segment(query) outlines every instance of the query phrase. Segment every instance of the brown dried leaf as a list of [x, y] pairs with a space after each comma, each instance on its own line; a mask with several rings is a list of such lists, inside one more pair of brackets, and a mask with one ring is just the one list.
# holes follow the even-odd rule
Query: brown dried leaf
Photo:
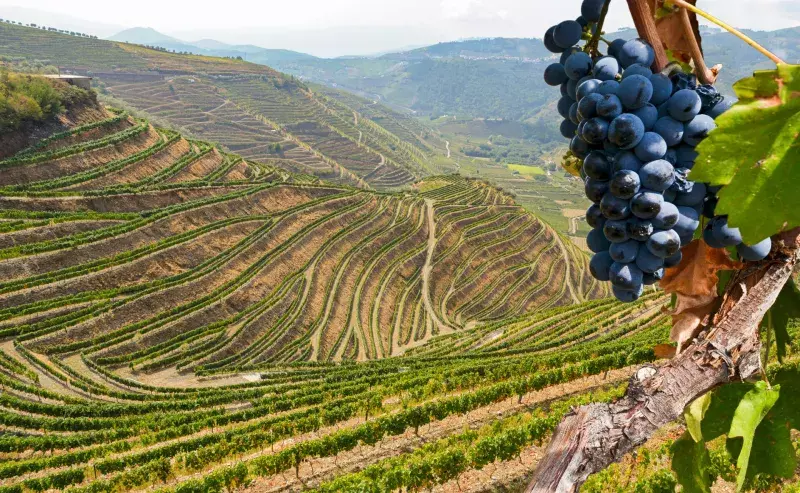
[[[675, 13], [662, 16], [656, 19], [656, 27], [665, 49], [669, 51], [675, 60], [682, 63], [688, 63], [692, 62], [690, 41], [686, 38], [680, 14], [676, 9]], [[689, 14], [695, 37], [702, 51], [702, 42], [699, 30], [699, 25], [696, 14], [689, 12]], [[672, 9], [664, 7], [665, 0], [656, 0], [656, 12], [666, 12]], [[696, 0], [685, 0], [694, 5], [696, 4]]]
[[680, 264], [674, 268], [668, 269], [660, 285], [665, 292], [677, 295], [677, 303], [673, 315], [673, 326], [670, 339], [678, 343], [678, 354], [688, 341], [696, 336], [701, 326], [707, 323], [707, 318], [715, 309], [718, 301], [717, 286], [719, 282], [718, 271], [742, 268], [742, 264], [731, 259], [726, 250], [712, 248], [700, 240], [695, 240], [683, 249], [683, 258]]

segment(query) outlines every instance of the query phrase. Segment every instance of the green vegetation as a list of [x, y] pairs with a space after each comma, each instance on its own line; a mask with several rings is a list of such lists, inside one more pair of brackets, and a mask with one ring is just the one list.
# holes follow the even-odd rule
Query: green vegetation
[[28, 123], [41, 122], [61, 113], [67, 105], [71, 105], [91, 100], [92, 96], [86, 91], [64, 83], [54, 84], [40, 77], [13, 73], [0, 69], [0, 135], [17, 129], [23, 124]]

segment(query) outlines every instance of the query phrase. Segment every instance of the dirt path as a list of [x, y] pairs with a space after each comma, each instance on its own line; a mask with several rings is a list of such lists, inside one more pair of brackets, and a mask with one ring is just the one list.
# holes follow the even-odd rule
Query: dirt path
[[[516, 397], [475, 410], [464, 415], [451, 416], [424, 426], [419, 429], [419, 435], [415, 435], [413, 430], [407, 430], [404, 434], [383, 439], [374, 446], [359, 446], [348, 452], [342, 453], [335, 457], [325, 457], [304, 461], [299, 468], [299, 479], [291, 469], [269, 478], [257, 478], [245, 491], [255, 493], [299, 491], [316, 486], [337, 476], [361, 470], [365, 467], [386, 458], [409, 452], [425, 444], [462, 431], [467, 427], [477, 429], [502, 417], [524, 412], [530, 407], [554, 399], [585, 392], [604, 385], [620, 382], [630, 377], [636, 367], [630, 367], [612, 371], [605, 375], [587, 377], [525, 395], [519, 404]], [[524, 475], [534, 468], [540, 454], [534, 446], [523, 453], [523, 468], [512, 471], [516, 475]], [[451, 491], [449, 483], [442, 488], [434, 491]], [[498, 476], [503, 471], [497, 467]], [[462, 478], [474, 472], [468, 471]], [[483, 473], [474, 470], [476, 476]], [[492, 471], [491, 464], [487, 470]], [[487, 479], [485, 473], [482, 478]]]
[[567, 287], [574, 302], [577, 304], [583, 302], [582, 298], [577, 295], [571, 279], [571, 264], [569, 255], [569, 251], [564, 244], [560, 235], [556, 233], [555, 235], [556, 241], [561, 249], [564, 255], [565, 269], [565, 280]]
[[442, 322], [437, 315], [431, 298], [430, 289], [430, 277], [433, 266], [432, 264], [437, 241], [436, 236], [434, 213], [434, 201], [431, 199], [425, 199], [427, 211], [427, 217], [429, 233], [427, 245], [427, 254], [425, 263], [422, 272], [422, 296], [425, 308], [428, 315], [436, 325], [440, 334], [454, 333], [454, 329]]
[[450, 143], [449, 141], [445, 141], [446, 143], [447, 158], [451, 158], [451, 154]]

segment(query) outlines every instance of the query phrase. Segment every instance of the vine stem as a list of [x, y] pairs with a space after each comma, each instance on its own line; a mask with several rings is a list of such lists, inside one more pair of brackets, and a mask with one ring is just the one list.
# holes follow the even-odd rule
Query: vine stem
[[726, 30], [732, 34], [738, 37], [758, 51], [769, 58], [778, 65], [785, 64], [783, 60], [740, 31], [712, 15], [683, 0], [670, 0], [674, 5], [689, 10]]
[[684, 35], [688, 42], [690, 47], [692, 59], [694, 60], [697, 76], [703, 84], [713, 84], [716, 79], [715, 75], [706, 65], [702, 51], [695, 36], [694, 30], [689, 15], [688, 9], [681, 8], [679, 13], [684, 31]]
[[[602, 29], [610, 7], [611, 0], [606, 0], [601, 11], [601, 15], [595, 27], [595, 31], [587, 45], [587, 47], [591, 55], [599, 55], [599, 42], [602, 38]], [[604, 40], [607, 44], [611, 44]]]

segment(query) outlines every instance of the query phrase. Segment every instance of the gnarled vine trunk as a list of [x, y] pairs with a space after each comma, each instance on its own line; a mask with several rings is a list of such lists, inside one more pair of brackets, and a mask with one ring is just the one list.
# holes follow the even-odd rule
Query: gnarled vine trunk
[[679, 418], [688, 404], [719, 385], [750, 378], [761, 373], [759, 327], [763, 318], [792, 274], [800, 256], [800, 228], [781, 236], [769, 259], [737, 272], [730, 282], [711, 329], [703, 340], [697, 340], [674, 359], [658, 369], [652, 368], [640, 370], [633, 378], [625, 396], [615, 403], [584, 406], [573, 411], [558, 426], [527, 492], [575, 492], [589, 475], [602, 470], [645, 442], [661, 427]]

